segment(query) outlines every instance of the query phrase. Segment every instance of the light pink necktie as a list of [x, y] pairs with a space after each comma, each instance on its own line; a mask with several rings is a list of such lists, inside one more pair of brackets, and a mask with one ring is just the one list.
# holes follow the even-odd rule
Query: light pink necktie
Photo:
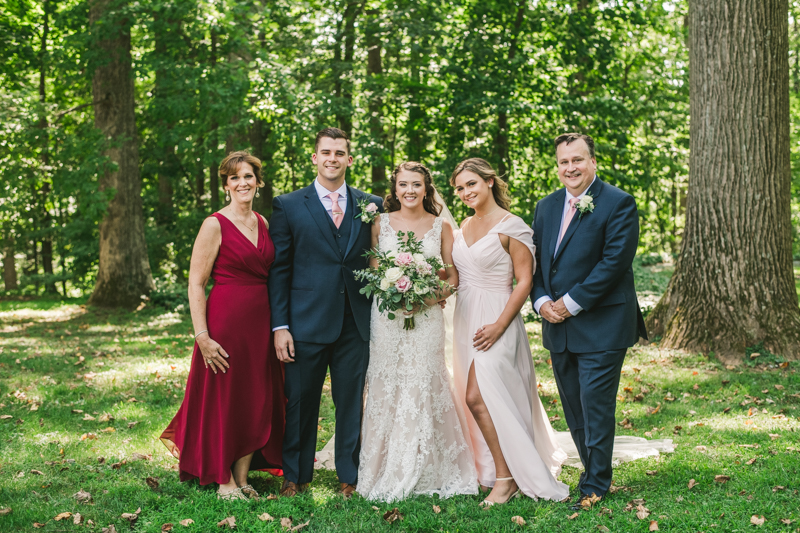
[[327, 195], [331, 200], [332, 204], [331, 213], [332, 219], [337, 228], [339, 228], [342, 222], [344, 214], [341, 210], [341, 208], [338, 203], [339, 193], [335, 192], [332, 192]]
[[562, 224], [561, 232], [558, 239], [556, 249], [558, 249], [563, 238], [576, 211], [576, 207], [575, 207], [579, 200], [578, 198], [571, 198], [569, 201], [570, 206]]

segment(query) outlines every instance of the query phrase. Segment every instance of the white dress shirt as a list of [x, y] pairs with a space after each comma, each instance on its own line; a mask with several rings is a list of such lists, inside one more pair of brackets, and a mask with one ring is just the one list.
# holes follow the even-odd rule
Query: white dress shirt
[[347, 201], [347, 188], [346, 183], [343, 183], [340, 188], [335, 191], [330, 191], [320, 184], [319, 179], [315, 179], [314, 183], [316, 191], [323, 206], [331, 217], [332, 215], [332, 202], [328, 195], [332, 192], [336, 192], [339, 194], [338, 203], [342, 213], [346, 213]]
[[[330, 191], [320, 184], [319, 179], [315, 179], [314, 183], [316, 191], [320, 200], [328, 215], [332, 217], [332, 200], [327, 196], [333, 191]], [[343, 183], [341, 187], [335, 191], [339, 194], [338, 202], [337, 202], [342, 212], [346, 214], [347, 202], [347, 188], [346, 183]], [[274, 327], [272, 331], [283, 329], [289, 329], [289, 325], [284, 325], [280, 326]]]
[[[573, 197], [579, 199], [583, 197], [596, 179], [596, 174], [592, 181], [590, 184], [582, 193], [577, 196], [572, 195], [567, 189], [566, 192], [563, 210], [558, 234], [560, 237], [570, 206], [570, 201]], [[563, 297], [565, 306], [571, 315], [575, 316], [584, 309], [574, 301], [567, 292]], [[538, 315], [541, 307], [545, 302], [553, 300], [548, 296], [541, 296], [534, 304], [534, 308]], [[555, 250], [557, 252], [560, 242], [557, 241], [557, 244]]]

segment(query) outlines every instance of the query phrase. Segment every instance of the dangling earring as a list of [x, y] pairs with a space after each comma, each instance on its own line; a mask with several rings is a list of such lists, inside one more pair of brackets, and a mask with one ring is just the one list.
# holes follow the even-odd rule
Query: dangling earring
[[226, 190], [225, 199], [226, 202], [230, 202], [231, 198], [230, 197], [229, 190]]
[[258, 190], [257, 190], [255, 194], [256, 199], [257, 198], [260, 197], [260, 194]]

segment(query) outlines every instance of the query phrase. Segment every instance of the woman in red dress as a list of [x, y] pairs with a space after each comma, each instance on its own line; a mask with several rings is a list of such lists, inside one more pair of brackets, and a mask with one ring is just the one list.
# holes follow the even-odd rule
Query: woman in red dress
[[[189, 299], [196, 340], [184, 400], [175, 417], [160, 437], [179, 462], [180, 480], [198, 478], [201, 485], [215, 482], [219, 484], [218, 497], [226, 499], [258, 498], [258, 494], [247, 482], [248, 470], [281, 468], [285, 407], [282, 364], [273, 351], [267, 278], [274, 258], [274, 248], [265, 219], [252, 210], [253, 199], [263, 185], [260, 160], [245, 152], [233, 152], [220, 164], [220, 175], [229, 205], [205, 220], [200, 230], [193, 249], [189, 279]], [[210, 276], [214, 279], [214, 286], [206, 301], [205, 288]]]

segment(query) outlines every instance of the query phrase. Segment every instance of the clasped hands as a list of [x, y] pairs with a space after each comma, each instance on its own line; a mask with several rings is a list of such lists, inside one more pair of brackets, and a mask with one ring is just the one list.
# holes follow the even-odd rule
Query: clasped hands
[[555, 302], [551, 300], [543, 303], [540, 307], [539, 311], [541, 316], [550, 323], [557, 324], [572, 316], [568, 309], [567, 309], [562, 297]]

